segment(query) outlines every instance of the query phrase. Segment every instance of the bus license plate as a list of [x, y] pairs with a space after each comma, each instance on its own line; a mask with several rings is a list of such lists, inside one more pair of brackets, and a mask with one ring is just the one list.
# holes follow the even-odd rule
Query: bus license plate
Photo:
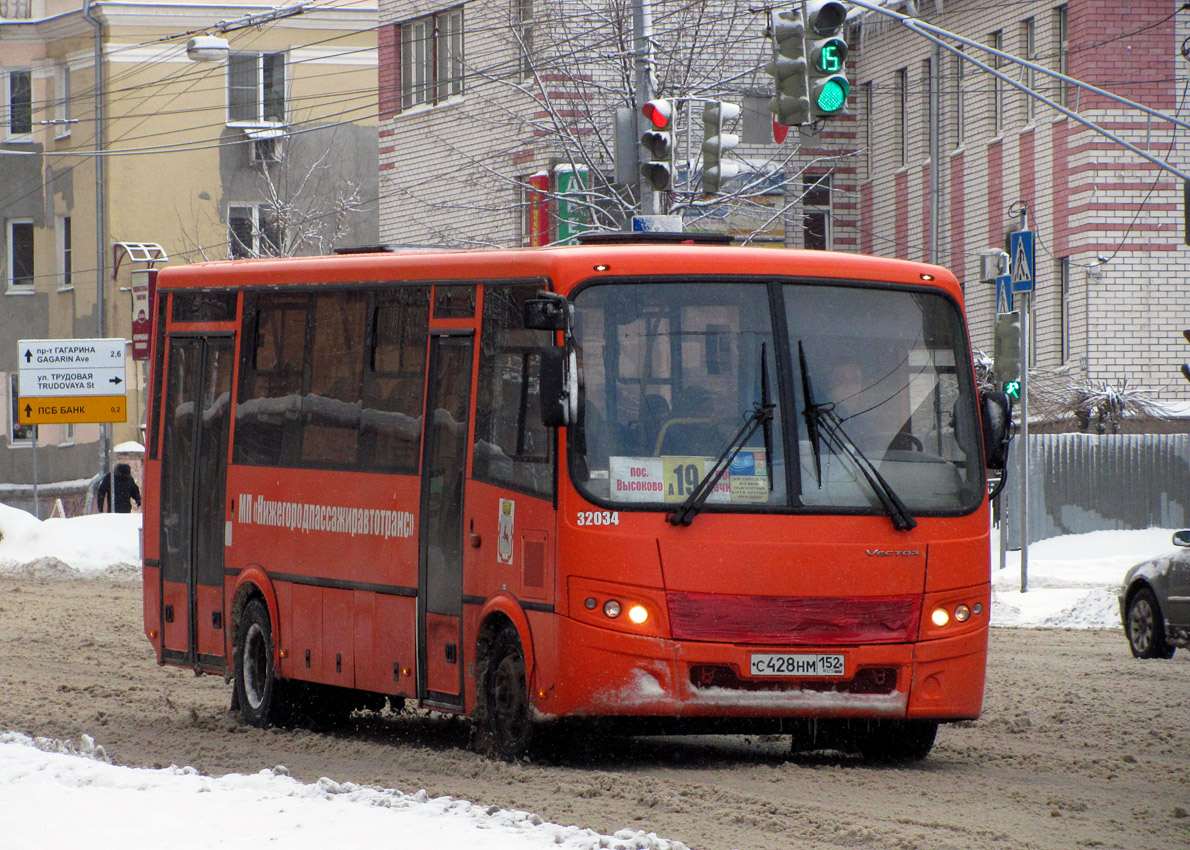
[[839, 654], [752, 654], [750, 658], [750, 671], [753, 676], [845, 676], [844, 656]]

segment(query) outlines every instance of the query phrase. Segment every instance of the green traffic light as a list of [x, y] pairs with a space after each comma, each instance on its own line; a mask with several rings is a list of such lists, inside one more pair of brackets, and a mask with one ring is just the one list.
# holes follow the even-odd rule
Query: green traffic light
[[832, 113], [842, 109], [849, 93], [849, 85], [844, 77], [830, 78], [822, 83], [816, 94], [817, 108], [825, 113]]
[[1019, 380], [1005, 382], [1004, 389], [1005, 393], [1015, 399], [1019, 399], [1021, 386]]

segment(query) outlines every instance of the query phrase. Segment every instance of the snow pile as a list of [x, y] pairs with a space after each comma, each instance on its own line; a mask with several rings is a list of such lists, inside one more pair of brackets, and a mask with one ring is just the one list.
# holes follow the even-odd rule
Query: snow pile
[[684, 844], [641, 831], [622, 829], [610, 837], [579, 827], [554, 825], [526, 812], [481, 807], [452, 797], [431, 798], [424, 790], [411, 794], [322, 779], [312, 784], [298, 783], [282, 766], [250, 775], [203, 776], [192, 768], [138, 769], [111, 765], [88, 737], [81, 748], [13, 733], [0, 733], [0, 810], [4, 815], [5, 850], [51, 850], [81, 847], [136, 849], [158, 847], [166, 835], [171, 850], [254, 850], [271, 844], [289, 850], [324, 850], [328, 847], [400, 847], [404, 850], [432, 850], [463, 847], [490, 850], [597, 850], [687, 850]]
[[1007, 552], [1005, 569], [999, 569], [998, 533], [992, 534], [992, 624], [1001, 626], [1122, 629], [1117, 595], [1127, 570], [1137, 563], [1175, 550], [1170, 529], [1102, 531], [1051, 538], [1029, 545], [1027, 566], [1027, 592], [1021, 593], [1021, 552]]
[[141, 514], [98, 514], [66, 519], [54, 518], [41, 521], [28, 512], [0, 504], [0, 573], [67, 578], [101, 575], [116, 577], [139, 577], [141, 557], [140, 546]]

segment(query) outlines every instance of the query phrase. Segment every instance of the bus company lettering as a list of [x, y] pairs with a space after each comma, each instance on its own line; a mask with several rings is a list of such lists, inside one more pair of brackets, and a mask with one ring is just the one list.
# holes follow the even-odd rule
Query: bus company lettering
[[415, 532], [415, 516], [412, 512], [324, 505], [273, 500], [249, 494], [239, 494], [238, 518], [241, 523], [287, 528], [304, 532], [319, 531], [357, 535], [370, 535], [386, 538], [411, 538]]
[[869, 556], [879, 556], [883, 557], [896, 556], [919, 556], [922, 552], [915, 550], [898, 550], [898, 551], [874, 549], [867, 549], [865, 553]]

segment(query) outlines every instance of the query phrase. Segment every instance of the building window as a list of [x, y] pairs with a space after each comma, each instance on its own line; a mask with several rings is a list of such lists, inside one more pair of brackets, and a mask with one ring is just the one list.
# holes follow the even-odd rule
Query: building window
[[34, 226], [31, 220], [8, 220], [6, 232], [7, 255], [6, 259], [7, 275], [7, 287], [9, 292], [32, 292], [34, 288]]
[[[961, 54], [952, 54], [955, 71], [954, 76], [954, 109], [955, 147], [961, 147], [965, 140], [966, 125], [965, 116], [965, 95], [964, 88], [966, 75], [965, 70], [966, 60]], [[961, 45], [958, 48], [961, 53], [965, 50], [965, 46]]]
[[1070, 257], [1065, 257], [1057, 259], [1059, 283], [1058, 293], [1059, 299], [1058, 310], [1060, 325], [1060, 363], [1065, 363], [1070, 356]]
[[283, 230], [281, 224], [269, 205], [234, 205], [229, 207], [228, 218], [229, 242], [229, 250], [231, 258], [235, 259], [280, 256], [283, 243]]
[[71, 135], [71, 79], [69, 66], [62, 65], [58, 67], [56, 77], [55, 138], [63, 138]]
[[906, 129], [908, 93], [908, 82], [907, 69], [903, 68], [895, 71], [895, 86], [897, 94], [897, 114], [896, 119], [897, 147], [899, 154], [899, 166], [905, 166], [908, 161], [908, 153], [907, 149], [908, 137]]
[[936, 130], [931, 112], [931, 91], [933, 83], [932, 66], [932, 60], [927, 58], [921, 62], [921, 84], [922, 102], [921, 106], [922, 142], [926, 158], [929, 158], [931, 147], [930, 142], [932, 133]]
[[10, 372], [9, 379], [9, 409], [10, 415], [9, 446], [28, 444], [32, 443], [35, 426], [20, 424], [18, 408], [20, 402], [18, 375]]
[[[1035, 19], [1030, 18], [1022, 22], [1021, 29], [1021, 35], [1022, 49], [1025, 59], [1030, 62], [1036, 62], [1037, 58], [1036, 47], [1036, 34]], [[1035, 99], [1029, 94], [1025, 94], [1025, 124], [1032, 123], [1035, 117]], [[1035, 73], [1030, 67], [1022, 66], [1023, 83], [1032, 92], [1035, 88]]]
[[873, 85], [871, 81], [862, 83], [862, 101], [864, 108], [864, 142], [865, 176], [870, 179], [873, 175], [873, 108], [874, 104], [873, 95]]
[[27, 135], [32, 133], [32, 73], [28, 70], [13, 70], [8, 73], [7, 98], [7, 131], [9, 136]]
[[518, 40], [518, 47], [521, 77], [526, 78], [532, 75], [533, 69], [534, 35], [533, 18], [533, 0], [514, 0], [516, 17], [516, 36]]
[[285, 123], [285, 58], [283, 53], [266, 54], [232, 54], [228, 60], [228, 122], [234, 124]]
[[463, 7], [453, 9], [400, 24], [401, 48], [401, 82], [402, 110], [421, 104], [434, 104], [463, 93]]
[[805, 249], [826, 250], [831, 249], [831, 176], [827, 174], [804, 174], [802, 203], [803, 209], [803, 245]]
[[[1004, 115], [1004, 82], [997, 76], [992, 77], [992, 102], [991, 106], [992, 128], [992, 136], [999, 136], [1003, 127]], [[1003, 51], [1003, 31], [997, 31], [991, 34], [989, 41], [989, 46], [996, 50]], [[992, 55], [992, 67], [998, 70], [1004, 66], [1004, 61], [999, 55]]]
[[68, 289], [73, 286], [72, 277], [72, 216], [59, 216], [57, 220], [58, 276], [59, 288]]
[[[1057, 44], [1056, 54], [1057, 66], [1055, 70], [1064, 75], [1069, 75], [1068, 62], [1069, 45], [1068, 40], [1068, 14], [1066, 5], [1060, 5], [1054, 11], [1054, 27]], [[1069, 107], [1068, 98], [1068, 87], [1065, 81], [1058, 80], [1057, 103]]]
[[76, 440], [75, 433], [75, 427], [73, 423], [65, 423], [60, 428], [59, 445], [74, 445]]

